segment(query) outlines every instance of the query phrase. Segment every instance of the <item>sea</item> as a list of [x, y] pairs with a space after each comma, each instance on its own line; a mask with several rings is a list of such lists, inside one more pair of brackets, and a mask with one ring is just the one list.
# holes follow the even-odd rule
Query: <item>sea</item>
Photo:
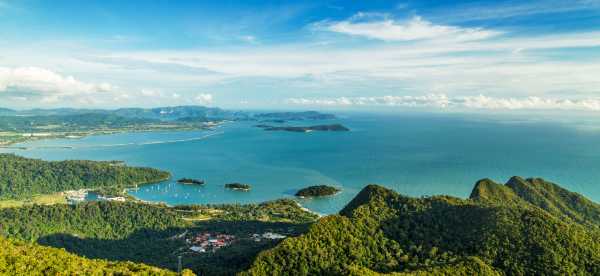
[[[379, 184], [405, 195], [417, 197], [445, 194], [463, 198], [468, 197], [476, 181], [485, 177], [503, 183], [512, 176], [539, 177], [552, 181], [595, 201], [600, 202], [600, 123], [593, 118], [568, 120], [517, 115], [507, 116], [492, 116], [475, 114], [384, 113], [340, 113], [338, 119], [325, 121], [302, 121], [292, 123], [298, 125], [340, 123], [352, 130], [348, 132], [304, 132], [266, 131], [255, 126], [258, 122], [245, 121], [225, 123], [211, 130], [125, 133], [91, 136], [78, 139], [54, 139], [33, 141], [14, 145], [25, 149], [2, 149], [22, 156], [47, 160], [83, 159], [94, 160], [123, 160], [127, 165], [153, 167], [171, 172], [172, 180], [141, 186], [128, 192], [132, 195], [145, 201], [162, 202], [171, 205], [190, 204], [255, 203], [282, 198], [293, 198], [296, 191], [304, 187], [323, 184], [339, 187], [342, 191], [334, 196], [310, 199], [297, 199], [302, 206], [321, 214], [337, 213], [367, 184]], [[224, 189], [224, 184], [233, 182], [247, 183], [253, 187], [248, 192]], [[176, 179], [184, 177], [206, 180], [203, 186], [177, 184]]]

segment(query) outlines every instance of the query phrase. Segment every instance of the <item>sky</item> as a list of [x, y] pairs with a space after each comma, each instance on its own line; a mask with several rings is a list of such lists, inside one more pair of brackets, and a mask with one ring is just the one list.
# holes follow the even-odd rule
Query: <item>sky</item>
[[146, 107], [176, 105], [202, 105], [241, 109], [304, 109], [311, 108], [411, 110], [476, 110], [489, 112], [519, 110], [600, 111], [600, 0], [482, 1], [193, 1], [166, 1], [134, 0], [126, 1], [0, 0], [0, 107], [33, 108], [72, 107], [89, 108]]

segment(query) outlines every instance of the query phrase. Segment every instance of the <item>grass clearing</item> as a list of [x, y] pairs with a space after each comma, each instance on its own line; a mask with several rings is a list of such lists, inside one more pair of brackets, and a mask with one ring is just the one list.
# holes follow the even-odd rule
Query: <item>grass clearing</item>
[[29, 205], [38, 204], [42, 205], [63, 204], [67, 204], [66, 197], [61, 193], [54, 193], [56, 194], [42, 195], [37, 195], [29, 199], [17, 200], [0, 200], [0, 208], [4, 208], [21, 207], [25, 205]]

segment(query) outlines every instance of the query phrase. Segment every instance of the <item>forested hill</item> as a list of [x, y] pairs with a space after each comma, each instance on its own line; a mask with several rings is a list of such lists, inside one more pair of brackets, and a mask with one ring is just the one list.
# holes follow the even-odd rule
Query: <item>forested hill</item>
[[[0, 208], [0, 236], [16, 240], [36, 243], [61, 248], [86, 258], [116, 261], [131, 261], [177, 271], [178, 256], [182, 256], [182, 266], [194, 271], [199, 275], [233, 275], [248, 268], [256, 255], [261, 251], [275, 246], [280, 240], [263, 239], [257, 242], [252, 238], [254, 234], [269, 232], [281, 233], [287, 236], [296, 236], [307, 231], [309, 223], [313, 223], [317, 216], [304, 210], [294, 200], [284, 199], [258, 204], [238, 205], [195, 205], [168, 207], [163, 205], [110, 201], [86, 202], [74, 205], [57, 204], [53, 205], [32, 205], [16, 208]], [[190, 250], [189, 239], [205, 232], [230, 234], [236, 236], [237, 240], [228, 246], [216, 252], [196, 253]], [[18, 259], [23, 267], [32, 266], [53, 267], [53, 264], [41, 264], [25, 259]], [[2, 275], [2, 260], [0, 256], [0, 275]], [[59, 268], [65, 265], [58, 263], [55, 267]], [[33, 250], [38, 247], [26, 247]]]
[[[324, 218], [312, 226], [309, 232], [299, 237], [287, 239], [276, 247], [260, 254], [245, 275], [377, 275], [383, 273], [395, 275], [600, 275], [600, 232], [597, 228], [589, 227], [598, 211], [598, 205], [555, 184], [538, 179], [513, 178], [505, 185], [495, 185], [489, 180], [480, 181], [474, 190], [472, 198], [467, 200], [446, 196], [415, 198], [400, 195], [395, 192], [376, 185], [367, 186], [339, 214]], [[575, 218], [565, 220], [564, 216]]]
[[21, 157], [11, 154], [0, 154], [0, 199], [20, 199], [30, 197], [37, 194], [47, 194], [69, 190], [88, 188], [111, 187], [127, 187], [133, 185], [160, 181], [166, 179], [170, 176], [168, 172], [150, 168], [127, 167], [115, 162], [105, 162], [76, 160], [62, 161], [46, 161]]
[[487, 179], [482, 180], [477, 183], [470, 197], [471, 199], [482, 202], [501, 204], [514, 204], [523, 206], [532, 205], [543, 209], [553, 215], [563, 219], [568, 219], [581, 224], [592, 227], [600, 228], [600, 204], [595, 203], [581, 195], [567, 190], [554, 183], [545, 180], [540, 178], [533, 178], [525, 179], [516, 176], [511, 178], [506, 184], [502, 185]]
[[[62, 249], [47, 247], [29, 243], [10, 241], [0, 237], [0, 275], [177, 275], [177, 273], [167, 270], [157, 268], [142, 264], [130, 262], [114, 262], [102, 260], [92, 260], [69, 253]], [[186, 270], [182, 275], [193, 275], [192, 271]]]

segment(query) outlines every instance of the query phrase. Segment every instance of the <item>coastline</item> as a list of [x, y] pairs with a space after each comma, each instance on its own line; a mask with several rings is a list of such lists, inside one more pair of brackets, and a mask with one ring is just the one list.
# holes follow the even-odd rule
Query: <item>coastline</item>
[[[124, 133], [134, 133], [157, 132], [182, 131], [207, 130], [213, 130], [218, 127], [227, 122], [228, 121], [221, 121], [208, 126], [180, 126], [169, 128], [159, 128], [137, 129], [116, 129], [96, 130], [77, 132], [63, 132], [50, 135], [42, 135], [36, 136], [35, 133], [15, 133], [15, 135], [23, 139], [18, 139], [3, 141], [0, 142], [0, 148], [10, 149], [26, 150], [30, 148], [26, 146], [13, 146], [16, 144], [26, 143], [36, 141], [58, 139], [80, 139], [92, 136], [117, 134]], [[73, 148], [68, 146], [58, 146], [56, 147], [48, 147], [51, 148]], [[30, 136], [23, 136], [27, 134], [33, 134]]]

